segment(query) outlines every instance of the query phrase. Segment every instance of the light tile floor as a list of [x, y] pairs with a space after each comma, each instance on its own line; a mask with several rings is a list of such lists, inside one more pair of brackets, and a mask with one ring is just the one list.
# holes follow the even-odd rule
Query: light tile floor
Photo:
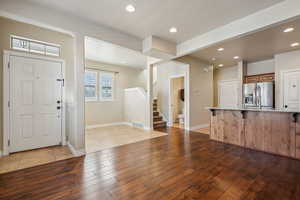
[[86, 153], [90, 153], [98, 151], [105, 149], [114, 147], [127, 144], [138, 142], [140, 141], [167, 135], [168, 134], [156, 131], [149, 131], [142, 129], [124, 125], [117, 125], [119, 126], [114, 126], [104, 127], [86, 130]]
[[70, 151], [67, 146], [53, 146], [55, 147], [50, 147], [39, 149], [10, 154], [9, 156], [5, 156], [0, 158], [0, 174], [17, 170], [31, 167], [48, 163], [73, 157], [73, 155]]
[[173, 127], [177, 128], [181, 128], [184, 129], [184, 124], [177, 123], [173, 123]]
[[210, 132], [210, 128], [208, 127], [204, 128], [201, 128], [193, 131], [195, 132], [199, 132], [204, 134], [208, 134], [209, 136]]

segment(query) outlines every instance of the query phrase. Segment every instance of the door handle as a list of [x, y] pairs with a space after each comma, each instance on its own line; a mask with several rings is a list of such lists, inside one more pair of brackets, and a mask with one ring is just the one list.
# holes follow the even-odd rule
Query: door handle
[[59, 106], [57, 106], [57, 110], [60, 110], [62, 108]]
[[58, 99], [57, 104], [60, 104], [62, 102], [59, 100]]
[[288, 108], [288, 105], [283, 106], [286, 108]]

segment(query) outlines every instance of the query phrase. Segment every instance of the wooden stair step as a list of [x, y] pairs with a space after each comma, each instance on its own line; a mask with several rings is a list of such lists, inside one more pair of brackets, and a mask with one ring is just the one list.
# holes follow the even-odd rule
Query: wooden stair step
[[167, 122], [165, 121], [156, 121], [158, 122], [154, 122], [153, 125], [154, 128], [159, 128], [166, 127], [167, 126]]
[[157, 111], [153, 111], [153, 116], [159, 116], [159, 112]]
[[154, 116], [153, 119], [154, 122], [161, 121], [162, 121], [163, 117], [162, 119], [162, 116]]

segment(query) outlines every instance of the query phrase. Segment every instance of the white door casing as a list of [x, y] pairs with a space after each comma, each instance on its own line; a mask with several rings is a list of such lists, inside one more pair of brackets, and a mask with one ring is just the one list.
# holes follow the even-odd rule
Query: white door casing
[[218, 102], [219, 106], [226, 107], [237, 107], [238, 105], [238, 94], [239, 84], [238, 80], [225, 80], [223, 81], [219, 81], [218, 86]]
[[296, 70], [282, 71], [282, 74], [281, 78], [282, 78], [281, 83], [282, 85], [281, 84], [282, 92], [281, 90], [282, 100], [282, 108], [287, 109], [293, 109], [297, 110], [300, 109], [300, 69]]
[[56, 145], [65, 144], [64, 117], [63, 82], [64, 61], [37, 56], [32, 56], [28, 54], [6, 52], [7, 59], [9, 63], [9, 98], [8, 96], [9, 106], [8, 112], [9, 116], [9, 128], [5, 128], [9, 133], [4, 139], [10, 141], [10, 144], [5, 153], [15, 152]]

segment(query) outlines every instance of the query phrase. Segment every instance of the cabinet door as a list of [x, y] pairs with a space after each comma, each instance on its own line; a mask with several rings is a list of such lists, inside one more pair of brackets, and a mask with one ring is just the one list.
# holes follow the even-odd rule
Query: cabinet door
[[224, 111], [224, 142], [227, 143], [236, 145], [243, 146], [243, 138], [243, 120], [241, 112], [237, 111]]
[[271, 82], [275, 81], [274, 76], [276, 76], [272, 73], [273, 74], [264, 74], [260, 76], [260, 82]]
[[248, 76], [245, 78], [245, 82], [248, 83], [255, 83], [259, 82], [259, 76], [258, 75], [254, 75], [252, 76]]

